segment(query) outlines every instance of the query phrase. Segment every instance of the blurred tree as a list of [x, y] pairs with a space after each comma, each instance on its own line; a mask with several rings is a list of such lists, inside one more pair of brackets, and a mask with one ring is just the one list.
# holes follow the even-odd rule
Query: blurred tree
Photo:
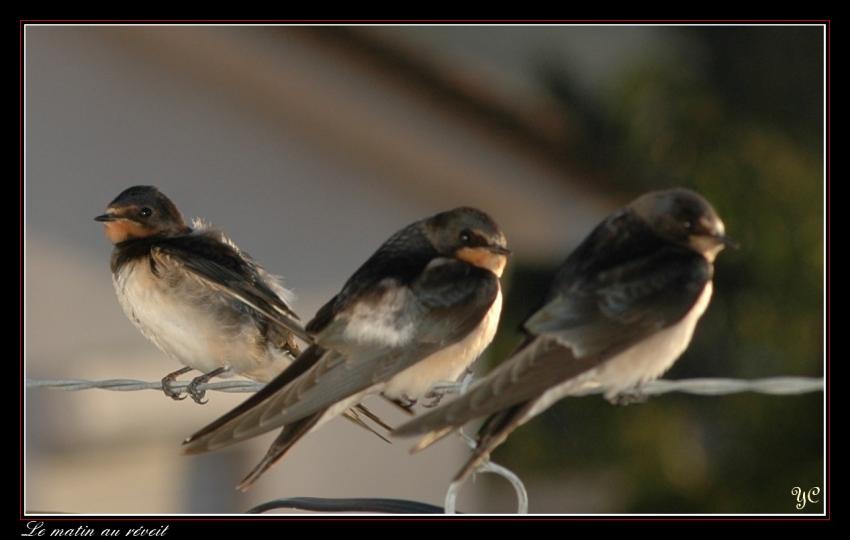
[[[541, 81], [563, 104], [565, 118], [574, 125], [563, 151], [595, 174], [620, 183], [624, 192], [634, 194], [679, 184], [701, 191], [714, 205], [743, 249], [722, 254], [716, 269], [714, 298], [689, 349], [666, 377], [755, 377], [823, 374], [823, 200], [823, 33], [816, 27], [688, 27], [660, 29], [674, 52], [664, 58], [645, 58], [617, 76], [606, 94], [584, 97], [563, 68], [548, 62], [541, 71]], [[494, 455], [495, 460], [523, 471], [605, 473], [613, 468], [626, 487], [625, 512], [794, 512], [791, 488], [819, 486], [822, 481], [823, 396], [775, 397], [751, 394], [718, 398], [677, 395], [654, 399], [641, 406], [614, 408], [597, 397], [565, 400], [512, 436]], [[539, 298], [553, 270], [516, 266], [507, 300], [504, 328], [516, 327], [530, 309], [529, 298]], [[495, 358], [503, 358], [513, 338], [506, 333], [496, 345]], [[821, 511], [821, 504], [806, 510]]]

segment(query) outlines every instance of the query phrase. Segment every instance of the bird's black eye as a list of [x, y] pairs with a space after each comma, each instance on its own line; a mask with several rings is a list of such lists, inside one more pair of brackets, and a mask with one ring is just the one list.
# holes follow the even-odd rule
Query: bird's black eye
[[145, 207], [140, 210], [139, 215], [141, 217], [146, 218], [152, 215], [152, 211], [149, 207]]
[[691, 231], [693, 227], [693, 223], [691, 221], [687, 220], [682, 222], [682, 226], [687, 230]]
[[463, 230], [460, 234], [460, 239], [461, 243], [466, 244], [470, 244], [470, 243], [472, 239], [472, 235], [470, 231], [468, 230]]

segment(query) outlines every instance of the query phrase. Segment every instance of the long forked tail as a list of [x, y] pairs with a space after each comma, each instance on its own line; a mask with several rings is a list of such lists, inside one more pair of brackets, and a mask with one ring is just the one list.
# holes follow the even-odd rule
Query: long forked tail
[[[283, 427], [281, 432], [271, 445], [262, 459], [240, 483], [237, 487], [240, 491], [247, 491], [259, 477], [272, 466], [284, 457], [287, 452], [304, 436], [308, 434], [321, 420], [327, 409], [325, 409], [298, 421], [289, 424]], [[358, 426], [370, 432], [388, 443], [392, 442], [364, 421], [360, 414], [364, 415], [388, 431], [393, 429], [363, 405], [359, 404], [343, 412], [343, 417]]]
[[313, 426], [317, 423], [325, 411], [321, 411], [301, 420], [289, 424], [283, 427], [281, 432], [271, 445], [263, 458], [238, 485], [237, 489], [241, 491], [247, 491], [260, 476], [283, 457], [292, 447], [299, 440], [311, 430]]
[[388, 432], [391, 432], [393, 428], [386, 423], [377, 415], [363, 405], [359, 404], [344, 411], [342, 417], [359, 427], [368, 431], [384, 441], [391, 444], [391, 441], [376, 429], [368, 424], [360, 415], [362, 415], [371, 420]]
[[533, 408], [534, 400], [522, 403], [491, 415], [480, 428], [477, 435], [477, 444], [468, 460], [453, 478], [453, 482], [459, 482], [463, 480], [489, 458], [490, 453], [505, 441], [509, 435], [527, 419], [527, 413]]

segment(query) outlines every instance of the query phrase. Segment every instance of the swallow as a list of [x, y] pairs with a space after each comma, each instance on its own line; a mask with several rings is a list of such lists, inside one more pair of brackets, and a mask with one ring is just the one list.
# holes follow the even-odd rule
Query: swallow
[[600, 387], [609, 401], [634, 398], [642, 385], [663, 375], [688, 347], [696, 325], [711, 300], [714, 257], [726, 246], [735, 245], [725, 234], [725, 226], [711, 205], [700, 195], [690, 190], [678, 188], [647, 193], [604, 219], [570, 255], [558, 269], [542, 306], [523, 323], [524, 341], [510, 357], [458, 398], [404, 424], [392, 433], [398, 436], [424, 435], [411, 451], [420, 451], [476, 418], [489, 416], [478, 431], [472, 455], [453, 480], [459, 483], [488, 458], [490, 453], [515, 430], [562, 398]]
[[124, 312], [136, 327], [165, 354], [183, 364], [183, 368], [162, 378], [163, 392], [174, 399], [184, 399], [186, 395], [174, 391], [171, 386], [176, 377], [195, 369], [202, 372], [186, 389], [197, 403], [203, 403], [204, 392], [200, 386], [213, 377], [237, 374], [265, 383], [283, 371], [300, 352], [296, 337], [309, 342], [309, 338], [288, 302], [293, 295], [222, 232], [196, 219], [189, 227], [172, 201], [153, 186], [133, 186], [121, 192], [95, 220], [104, 224], [106, 237], [114, 244], [111, 266], [114, 287]]
[[436, 381], [457, 380], [494, 339], [502, 307], [500, 280], [509, 255], [504, 234], [491, 216], [475, 208], [461, 207], [412, 223], [389, 238], [346, 282], [341, 291], [323, 306], [305, 328], [315, 341], [278, 377], [238, 407], [185, 440], [185, 452], [191, 454], [214, 450], [284, 426], [262, 460], [237, 487], [244, 491], [300, 439], [369, 394], [377, 394], [408, 407], [427, 395]]

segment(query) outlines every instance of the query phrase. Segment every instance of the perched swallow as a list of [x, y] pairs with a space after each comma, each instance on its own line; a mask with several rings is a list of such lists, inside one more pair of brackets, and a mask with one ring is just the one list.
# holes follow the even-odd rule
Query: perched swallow
[[476, 450], [454, 479], [459, 482], [475, 469], [511, 432], [564, 397], [592, 388], [602, 388], [609, 401], [636, 393], [641, 385], [662, 375], [687, 348], [696, 325], [711, 300], [714, 257], [727, 245], [734, 244], [725, 235], [724, 225], [710, 204], [695, 192], [681, 188], [647, 193], [608, 217], [570, 255], [557, 272], [545, 302], [522, 326], [527, 338], [513, 355], [456, 399], [401, 426], [392, 434], [402, 436], [426, 434], [412, 450], [422, 450], [475, 418], [490, 415], [478, 432]]
[[106, 213], [94, 219], [104, 224], [106, 236], [115, 245], [111, 260], [114, 287], [123, 310], [136, 327], [162, 351], [186, 366], [162, 378], [164, 393], [175, 399], [186, 398], [170, 387], [176, 377], [193, 369], [203, 372], [188, 385], [188, 394], [201, 404], [204, 392], [198, 386], [215, 376], [237, 374], [262, 382], [268, 381], [283, 371], [300, 351], [294, 337], [309, 341], [309, 336], [297, 322], [298, 317], [286, 303], [292, 294], [221, 232], [197, 220], [189, 227], [172, 201], [152, 186], [134, 186], [123, 191], [108, 205]]
[[472, 208], [458, 208], [415, 222], [393, 235], [354, 273], [337, 295], [321, 308], [306, 327], [316, 341], [286, 371], [241, 405], [186, 440], [186, 453], [197, 453], [217, 449], [285, 425], [262, 460], [238, 487], [246, 490], [261, 474], [282, 457], [302, 437], [369, 394], [378, 394], [407, 406], [426, 396], [435, 381], [459, 379], [495, 336], [502, 305], [500, 281], [509, 253], [503, 232], [487, 214]]

